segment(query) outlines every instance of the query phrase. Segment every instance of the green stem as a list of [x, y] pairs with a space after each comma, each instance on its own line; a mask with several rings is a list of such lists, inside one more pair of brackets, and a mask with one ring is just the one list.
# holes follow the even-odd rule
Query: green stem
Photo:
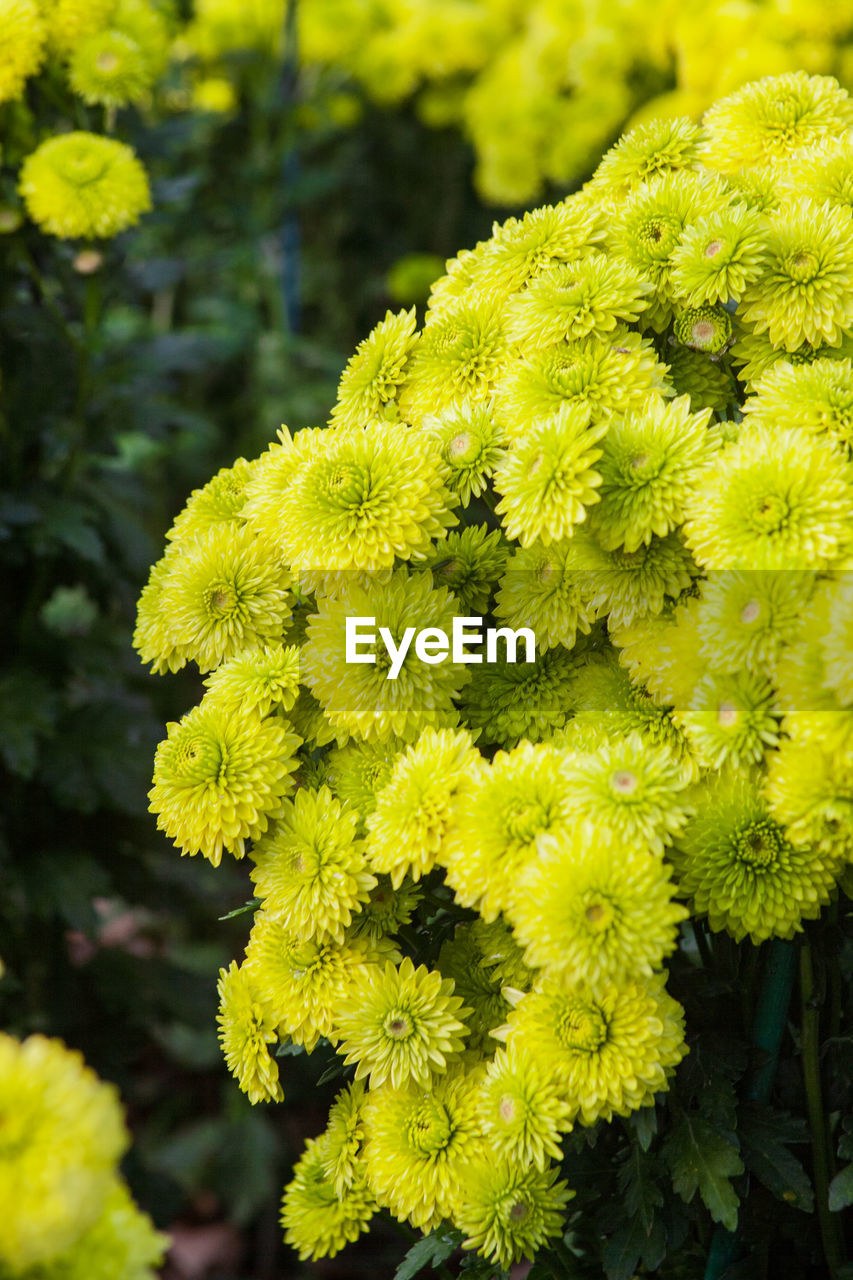
[[806, 938], [800, 950], [801, 1024], [801, 1048], [808, 1117], [812, 1137], [814, 1178], [819, 1226], [826, 1261], [830, 1277], [834, 1277], [841, 1264], [843, 1251], [838, 1219], [829, 1210], [830, 1159], [827, 1128], [823, 1107], [819, 1057], [820, 1037], [820, 1010], [816, 998], [813, 960], [810, 942]]
[[694, 919], [692, 923], [694, 935], [703, 966], [707, 971], [711, 971], [714, 966], [713, 957], [705, 931], [704, 922]]

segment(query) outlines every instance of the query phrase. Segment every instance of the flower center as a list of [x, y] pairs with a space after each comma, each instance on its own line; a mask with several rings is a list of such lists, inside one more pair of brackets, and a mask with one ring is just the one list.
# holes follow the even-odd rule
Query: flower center
[[472, 459], [475, 455], [474, 440], [469, 432], [460, 432], [449, 441], [447, 447], [448, 458], [452, 461], [460, 462]]
[[392, 1010], [385, 1018], [383, 1024], [383, 1032], [391, 1039], [399, 1041], [408, 1039], [414, 1033], [414, 1023], [411, 1017], [405, 1010]]
[[506, 812], [506, 831], [512, 839], [525, 843], [532, 841], [538, 833], [547, 828], [548, 822], [548, 815], [543, 805], [537, 801], [527, 802], [518, 801]]
[[759, 601], [755, 600], [750, 600], [743, 608], [740, 615], [741, 621], [745, 624], [751, 624], [757, 621], [761, 612], [761, 606]]
[[706, 320], [699, 320], [692, 327], [692, 336], [694, 344], [698, 346], [705, 346], [714, 340], [715, 334], [715, 326], [712, 321]]
[[342, 506], [360, 505], [365, 499], [366, 478], [361, 468], [354, 463], [342, 463], [333, 467], [328, 477], [327, 485], [329, 496], [338, 504]]
[[814, 279], [819, 273], [819, 262], [817, 257], [812, 251], [804, 250], [791, 256], [788, 261], [788, 271], [791, 278], [797, 282], [806, 283]]
[[219, 744], [205, 737], [190, 737], [178, 745], [175, 761], [176, 770], [183, 778], [193, 781], [200, 781], [216, 777], [222, 764], [222, 752]]
[[763, 872], [775, 869], [784, 841], [781, 831], [775, 824], [767, 820], [761, 820], [752, 823], [747, 827], [736, 834], [734, 842], [735, 859], [757, 872]]
[[777, 494], [769, 494], [758, 500], [753, 509], [753, 520], [756, 527], [760, 532], [771, 532], [780, 529], [788, 516], [788, 504], [783, 497]]
[[714, 239], [707, 244], [704, 251], [704, 256], [707, 258], [713, 258], [719, 253], [723, 246], [723, 241], [720, 239]]
[[500, 1117], [509, 1124], [515, 1120], [517, 1112], [516, 1102], [511, 1096], [505, 1095], [500, 1100], [498, 1109]]
[[104, 49], [96, 58], [96, 66], [98, 71], [108, 75], [113, 73], [119, 68], [119, 59], [115, 53]]
[[529, 1216], [529, 1206], [523, 1201], [515, 1201], [509, 1210], [509, 1217], [512, 1222], [517, 1223], [523, 1222]]
[[596, 898], [588, 902], [585, 912], [585, 918], [591, 933], [603, 933], [609, 928], [613, 921], [615, 912], [611, 903], [604, 898]]
[[570, 1003], [562, 1012], [557, 1027], [557, 1039], [564, 1048], [574, 1052], [593, 1054], [606, 1042], [608, 1028], [601, 1009], [597, 1006], [578, 1000]]
[[626, 769], [615, 771], [611, 778], [611, 788], [614, 794], [621, 796], [627, 796], [631, 795], [636, 791], [638, 784], [638, 779], [635, 773]]
[[735, 703], [728, 701], [724, 701], [719, 706], [717, 710], [717, 720], [719, 725], [724, 728], [731, 728], [739, 721], [739, 710]]
[[434, 1155], [448, 1146], [453, 1133], [451, 1119], [446, 1107], [442, 1103], [430, 1098], [419, 1105], [408, 1125], [408, 1137], [410, 1145], [420, 1154], [426, 1156]]

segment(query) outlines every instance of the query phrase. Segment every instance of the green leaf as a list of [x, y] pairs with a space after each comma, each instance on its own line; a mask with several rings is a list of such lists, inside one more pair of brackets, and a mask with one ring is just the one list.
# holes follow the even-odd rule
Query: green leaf
[[253, 898], [246, 901], [244, 905], [231, 911], [217, 919], [220, 921], [224, 921], [244, 915], [257, 909], [261, 904], [261, 899]]
[[645, 1106], [630, 1114], [626, 1121], [626, 1126], [635, 1136], [641, 1148], [644, 1152], [649, 1150], [652, 1141], [658, 1131], [657, 1114], [655, 1106]]
[[429, 1265], [434, 1269], [445, 1261], [461, 1243], [461, 1235], [440, 1229], [417, 1241], [410, 1249], [396, 1270], [393, 1280], [410, 1280]]
[[829, 1207], [832, 1212], [837, 1212], [853, 1204], [853, 1162], [839, 1172], [831, 1182], [829, 1188]]
[[54, 723], [56, 712], [56, 698], [46, 681], [27, 668], [12, 668], [0, 681], [0, 757], [10, 772], [29, 779], [35, 771], [38, 758], [39, 741], [50, 733]]
[[622, 1225], [605, 1243], [602, 1250], [602, 1260], [608, 1280], [632, 1280], [639, 1262], [654, 1272], [662, 1261], [666, 1252], [666, 1234], [662, 1223], [655, 1222], [650, 1233], [646, 1232], [639, 1218], [633, 1218]]
[[745, 1104], [742, 1109], [739, 1127], [741, 1146], [746, 1167], [779, 1199], [806, 1212], [813, 1212], [814, 1194], [810, 1180], [802, 1164], [789, 1150], [787, 1144], [806, 1141], [808, 1136], [806, 1124], [784, 1112], [754, 1102]]
[[745, 1171], [732, 1134], [725, 1134], [713, 1126], [701, 1115], [682, 1112], [665, 1144], [664, 1153], [670, 1167], [674, 1190], [689, 1204], [698, 1190], [713, 1219], [732, 1231], [737, 1227], [739, 1199], [729, 1180]]
[[654, 1222], [655, 1212], [664, 1202], [664, 1196], [654, 1178], [655, 1162], [652, 1158], [645, 1154], [638, 1144], [633, 1144], [626, 1159], [620, 1166], [618, 1172], [618, 1183], [624, 1198], [625, 1207], [631, 1218], [639, 1221], [646, 1235], [650, 1234]]

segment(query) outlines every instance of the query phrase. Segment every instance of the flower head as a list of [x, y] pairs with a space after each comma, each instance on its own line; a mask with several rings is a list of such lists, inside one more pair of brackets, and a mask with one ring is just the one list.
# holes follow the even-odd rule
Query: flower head
[[123, 1180], [115, 1178], [96, 1221], [79, 1236], [72, 1247], [39, 1266], [20, 1274], [28, 1280], [112, 1280], [119, 1275], [124, 1280], [157, 1280], [170, 1237], [156, 1232], [149, 1217], [137, 1208]]
[[400, 397], [400, 412], [407, 421], [420, 425], [426, 416], [458, 408], [466, 403], [485, 399], [506, 367], [508, 359], [508, 349], [499, 299], [494, 294], [486, 293], [449, 304], [437, 312], [430, 311], [410, 364], [410, 378]]
[[765, 236], [761, 218], [757, 211], [744, 205], [734, 205], [709, 213], [686, 228], [673, 252], [671, 281], [673, 289], [692, 308], [739, 299], [747, 288], [760, 274], [765, 256], [764, 242]]
[[108, 29], [88, 36], [74, 48], [69, 69], [69, 77], [72, 88], [87, 104], [120, 107], [132, 102], [137, 102], [147, 94], [153, 83], [152, 67], [136, 40], [120, 30]]
[[533, 1167], [541, 1171], [546, 1168], [549, 1159], [561, 1160], [560, 1136], [571, 1127], [571, 1107], [558, 1083], [522, 1046], [515, 1045], [499, 1049], [487, 1067], [478, 1094], [478, 1115], [485, 1138], [498, 1157], [520, 1168]]
[[436, 584], [447, 587], [458, 601], [463, 616], [483, 616], [489, 612], [489, 604], [493, 589], [506, 565], [508, 550], [507, 543], [500, 530], [489, 531], [485, 525], [471, 525], [459, 531], [452, 531], [427, 560], [426, 565], [432, 572]]
[[274, 644], [239, 654], [225, 662], [206, 678], [205, 683], [209, 691], [208, 702], [235, 710], [239, 709], [246, 715], [256, 712], [261, 717], [267, 716], [274, 707], [288, 712], [295, 703], [299, 686], [299, 651], [297, 647]]
[[150, 811], [158, 815], [158, 825], [185, 854], [201, 853], [215, 865], [219, 865], [224, 850], [242, 858], [247, 839], [258, 839], [281, 809], [283, 797], [291, 790], [296, 748], [301, 740], [277, 717], [244, 720], [237, 714], [203, 703], [177, 722], [167, 724], [167, 738], [159, 744], [155, 759], [153, 787], [149, 793]]
[[781, 428], [796, 428], [827, 436], [849, 450], [853, 447], [853, 360], [820, 358], [810, 363], [794, 364], [784, 361], [774, 365], [765, 373], [755, 389], [755, 394], [745, 399], [744, 410], [750, 424]]
[[454, 1219], [466, 1236], [464, 1247], [475, 1250], [504, 1269], [521, 1259], [534, 1257], [537, 1250], [551, 1238], [564, 1232], [564, 1208], [574, 1194], [558, 1177], [557, 1168], [537, 1170], [526, 1169], [512, 1160], [494, 1160], [481, 1159], [468, 1170]]
[[732, 331], [731, 318], [723, 308], [706, 305], [685, 308], [676, 315], [673, 331], [676, 340], [687, 347], [714, 355], [718, 355], [725, 351], [730, 342]]
[[502, 457], [507, 443], [506, 434], [496, 421], [493, 409], [490, 404], [471, 401], [461, 403], [439, 414], [424, 416], [420, 427], [436, 442], [445, 469], [444, 482], [464, 506], [482, 493]]
[[16, 99], [21, 96], [26, 80], [38, 71], [44, 58], [45, 30], [41, 14], [36, 0], [5, 0], [0, 13], [0, 103]]
[[346, 930], [378, 882], [367, 869], [362, 844], [356, 837], [357, 813], [345, 809], [324, 785], [317, 791], [299, 790], [293, 799], [285, 802], [281, 816], [252, 852], [254, 889], [269, 917], [281, 919], [297, 940], [329, 936], [342, 943]]
[[634, 322], [647, 305], [645, 297], [653, 287], [625, 262], [596, 251], [576, 261], [558, 266], [539, 276], [522, 292], [515, 295], [507, 307], [509, 339], [523, 349], [540, 348], [559, 342], [581, 340], [592, 334], [604, 339], [622, 323]]
[[228, 970], [221, 969], [217, 988], [220, 1005], [218, 1019], [222, 1048], [229, 1069], [253, 1104], [263, 1101], [282, 1101], [284, 1096], [279, 1080], [278, 1062], [271, 1055], [269, 1046], [277, 1041], [276, 1025], [269, 1003], [263, 999], [250, 970], [233, 962]]
[[51, 137], [40, 145], [25, 161], [21, 171], [19, 187], [31, 219], [48, 233], [63, 238], [86, 237], [109, 238], [137, 223], [141, 215], [149, 210], [151, 203], [146, 173], [130, 147], [116, 140], [84, 132], [72, 132]]
[[514, 628], [525, 626], [533, 630], [539, 650], [561, 645], [571, 649], [575, 644], [578, 632], [588, 634], [597, 613], [585, 588], [585, 575], [576, 563], [575, 544], [580, 535], [575, 532], [573, 536], [546, 545], [538, 541], [517, 549], [509, 559], [498, 590], [495, 612], [497, 617]]
[[337, 426], [362, 427], [376, 417], [393, 420], [397, 413], [397, 394], [406, 377], [406, 367], [415, 344], [416, 315], [413, 308], [395, 315], [388, 311], [385, 317], [358, 346], [348, 363], [339, 383], [337, 401], [332, 413], [332, 423]]
[[325, 1170], [326, 1142], [322, 1139], [308, 1139], [304, 1152], [294, 1168], [294, 1177], [285, 1189], [282, 1205], [281, 1220], [286, 1242], [297, 1251], [301, 1260], [335, 1256], [347, 1244], [356, 1240], [367, 1227], [376, 1209], [376, 1204], [361, 1172], [348, 1186], [339, 1192]]
[[533, 663], [503, 661], [477, 668], [471, 683], [462, 693], [461, 710], [470, 729], [481, 733], [480, 742], [510, 749], [525, 741], [541, 742], [566, 724], [576, 708], [578, 679], [583, 660], [582, 655], [558, 643], [552, 647], [537, 653]]
[[230, 467], [220, 469], [203, 487], [193, 490], [186, 505], [176, 518], [166, 535], [168, 540], [178, 542], [189, 542], [208, 533], [214, 526], [222, 524], [229, 525], [233, 531], [241, 521], [242, 511], [247, 499], [249, 484], [257, 470], [257, 464], [252, 464], [239, 457]]
[[336, 1027], [341, 1040], [339, 1051], [347, 1064], [356, 1063], [356, 1080], [369, 1076], [371, 1090], [387, 1083], [396, 1090], [411, 1082], [429, 1090], [432, 1077], [445, 1071], [449, 1060], [462, 1051], [466, 1027], [458, 1015], [465, 1016], [462, 1000], [453, 994], [454, 983], [422, 965], [416, 968], [407, 956], [399, 966], [389, 963], [382, 968], [374, 966], [352, 981], [335, 1014]]

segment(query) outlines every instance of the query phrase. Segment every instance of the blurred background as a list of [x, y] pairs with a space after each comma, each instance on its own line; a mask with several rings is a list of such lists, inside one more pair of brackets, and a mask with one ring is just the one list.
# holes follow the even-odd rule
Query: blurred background
[[[623, 128], [662, 115], [699, 116], [712, 99], [751, 79], [801, 67], [853, 83], [853, 10], [848, 0], [686, 0], [199, 0], [195, 8], [156, 0], [50, 0], [52, 35], [27, 72], [14, 65], [15, 21], [36, 0], [0, 0], [0, 576], [5, 604], [0, 642], [0, 958], [0, 1025], [20, 1036], [36, 1030], [60, 1036], [121, 1089], [136, 1140], [126, 1172], [138, 1200], [174, 1238], [166, 1280], [271, 1280], [276, 1277], [391, 1275], [404, 1246], [390, 1225], [335, 1260], [303, 1266], [281, 1242], [277, 1199], [303, 1141], [323, 1127], [335, 1081], [317, 1087], [299, 1057], [287, 1063], [284, 1106], [254, 1109], [225, 1071], [216, 1037], [216, 976], [244, 944], [251, 916], [234, 914], [252, 894], [244, 868], [183, 859], [157, 833], [146, 802], [154, 750], [165, 729], [200, 697], [200, 679], [187, 671], [163, 680], [143, 672], [130, 645], [136, 602], [166, 530], [192, 490], [239, 456], [256, 457], [285, 422], [292, 430], [326, 421], [346, 358], [388, 308], [423, 306], [446, 258], [490, 234], [492, 223], [578, 188]], [[153, 208], [135, 228], [105, 242], [57, 238], [30, 221], [17, 189], [20, 164], [44, 140], [74, 128], [130, 143], [150, 175]], [[92, 91], [86, 60], [107, 31], [120, 68], [137, 63], [111, 96]]]

